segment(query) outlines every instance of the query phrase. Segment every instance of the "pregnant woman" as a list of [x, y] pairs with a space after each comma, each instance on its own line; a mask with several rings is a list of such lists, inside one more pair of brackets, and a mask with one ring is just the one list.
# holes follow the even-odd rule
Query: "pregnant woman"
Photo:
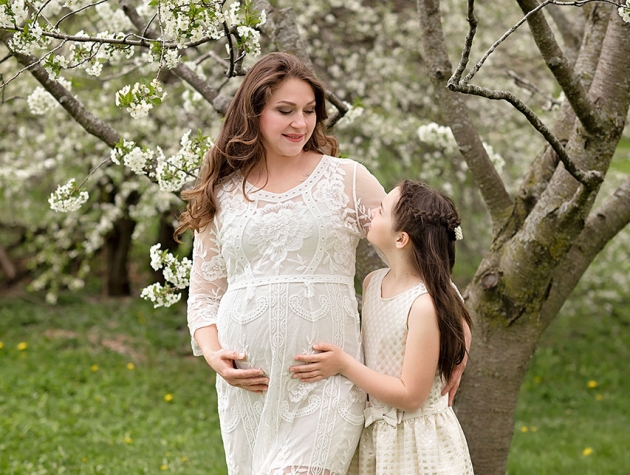
[[197, 185], [183, 196], [189, 202], [177, 233], [192, 229], [195, 233], [188, 316], [194, 354], [203, 356], [218, 375], [216, 383], [221, 428], [229, 475], [345, 475], [362, 431], [365, 393], [340, 374], [310, 384], [290, 377], [295, 354], [312, 353], [312, 344], [326, 340], [361, 360], [359, 321], [354, 284], [356, 246], [369, 225], [369, 208], [378, 207], [385, 194], [381, 184], [361, 165], [353, 160], [336, 158], [337, 140], [325, 134], [325, 89], [309, 69], [294, 56], [275, 52], [260, 59], [247, 73], [230, 106], [215, 145], [208, 153]]

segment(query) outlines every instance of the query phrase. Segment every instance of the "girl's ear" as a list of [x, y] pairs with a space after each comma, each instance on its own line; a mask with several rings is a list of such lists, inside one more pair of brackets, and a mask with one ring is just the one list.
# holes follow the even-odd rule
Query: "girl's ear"
[[402, 249], [408, 245], [410, 241], [410, 238], [407, 232], [401, 231], [403, 232], [399, 232], [396, 238], [396, 248], [401, 249]]

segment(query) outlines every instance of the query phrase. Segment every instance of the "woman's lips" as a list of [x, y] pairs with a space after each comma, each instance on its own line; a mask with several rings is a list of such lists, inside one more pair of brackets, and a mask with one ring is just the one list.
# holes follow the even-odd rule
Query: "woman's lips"
[[291, 135], [283, 134], [284, 137], [293, 142], [299, 142], [303, 140], [304, 135]]

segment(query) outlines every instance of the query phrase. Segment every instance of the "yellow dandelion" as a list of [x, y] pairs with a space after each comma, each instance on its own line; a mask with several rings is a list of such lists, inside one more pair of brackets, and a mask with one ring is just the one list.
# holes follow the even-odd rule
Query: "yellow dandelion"
[[181, 456], [180, 459], [181, 462], [184, 463], [187, 461], [187, 457], [185, 456]]
[[17, 349], [20, 351], [23, 351], [27, 349], [28, 346], [26, 342], [21, 342], [17, 345]]
[[536, 432], [537, 430], [537, 426], [531, 426], [530, 429], [531, 432]]
[[588, 388], [590, 388], [592, 389], [597, 387], [598, 385], [596, 381], [592, 380], [590, 380], [587, 384]]
[[98, 371], [99, 367], [97, 366], [99, 365], [93, 364], [90, 369], [91, 369], [92, 372], [94, 372]]
[[160, 466], [160, 470], [164, 471], [168, 469], [168, 466], [166, 464], [163, 464]]
[[0, 341], [0, 349], [4, 348], [4, 345], [2, 341]]
[[534, 378], [534, 382], [538, 384], [541, 383], [542, 379], [542, 377], [540, 376], [535, 376]]
[[135, 369], [135, 365], [133, 363], [129, 362], [126, 366], [128, 370], [133, 370]]
[[132, 438], [128, 437], [125, 437], [124, 439], [124, 443], [128, 444], [132, 444], [133, 442]]
[[603, 395], [601, 394], [597, 394], [595, 398], [596, 398], [597, 401], [602, 401], [603, 399]]
[[88, 459], [86, 458], [88, 457], [82, 457], [82, 459], [81, 459], [83, 463], [86, 463]]
[[527, 426], [523, 426], [520, 428], [521, 432], [525, 433], [529, 431], [527, 430], [529, 430]]
[[174, 394], [168, 393], [164, 395], [164, 400], [167, 402], [171, 402], [173, 399], [173, 395]]
[[582, 451], [583, 456], [589, 456], [593, 453], [593, 449], [591, 447], [587, 447]]

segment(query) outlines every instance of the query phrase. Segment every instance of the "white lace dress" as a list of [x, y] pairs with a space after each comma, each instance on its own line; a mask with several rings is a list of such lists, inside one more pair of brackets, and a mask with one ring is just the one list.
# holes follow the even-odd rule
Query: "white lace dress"
[[[370, 396], [366, 412], [366, 427], [361, 437], [358, 450], [349, 473], [364, 475], [474, 475], [465, 437], [453, 409], [448, 406], [448, 395], [440, 396], [444, 381], [436, 374], [427, 401], [420, 410], [409, 413], [391, 407]], [[363, 318], [362, 331], [366, 365], [381, 373], [396, 377], [401, 375], [408, 329], [407, 320], [410, 309], [415, 299], [428, 292], [422, 283], [392, 298], [381, 298], [381, 282], [390, 269], [379, 269], [373, 274], [363, 297]]]
[[[352, 160], [323, 156], [313, 173], [300, 185], [282, 194], [262, 191], [246, 184], [249, 201], [242, 194], [243, 177], [238, 171], [223, 182], [217, 192], [220, 210], [212, 224], [195, 236], [187, 321], [192, 335], [199, 328], [216, 323], [221, 347], [247, 353], [248, 361], [240, 366], [262, 368], [269, 378], [268, 392], [258, 394], [230, 386], [217, 376], [218, 408], [229, 475], [321, 474], [326, 475], [345, 475], [356, 448], [364, 422], [365, 393], [339, 374], [317, 383], [302, 383], [290, 377], [289, 367], [295, 364], [293, 355], [312, 352], [311, 345], [317, 342], [329, 342], [339, 346], [359, 360], [362, 354], [354, 283], [356, 247], [369, 222], [369, 209], [379, 205], [385, 193], [380, 184], [363, 166]], [[202, 354], [193, 338], [194, 355]]]

